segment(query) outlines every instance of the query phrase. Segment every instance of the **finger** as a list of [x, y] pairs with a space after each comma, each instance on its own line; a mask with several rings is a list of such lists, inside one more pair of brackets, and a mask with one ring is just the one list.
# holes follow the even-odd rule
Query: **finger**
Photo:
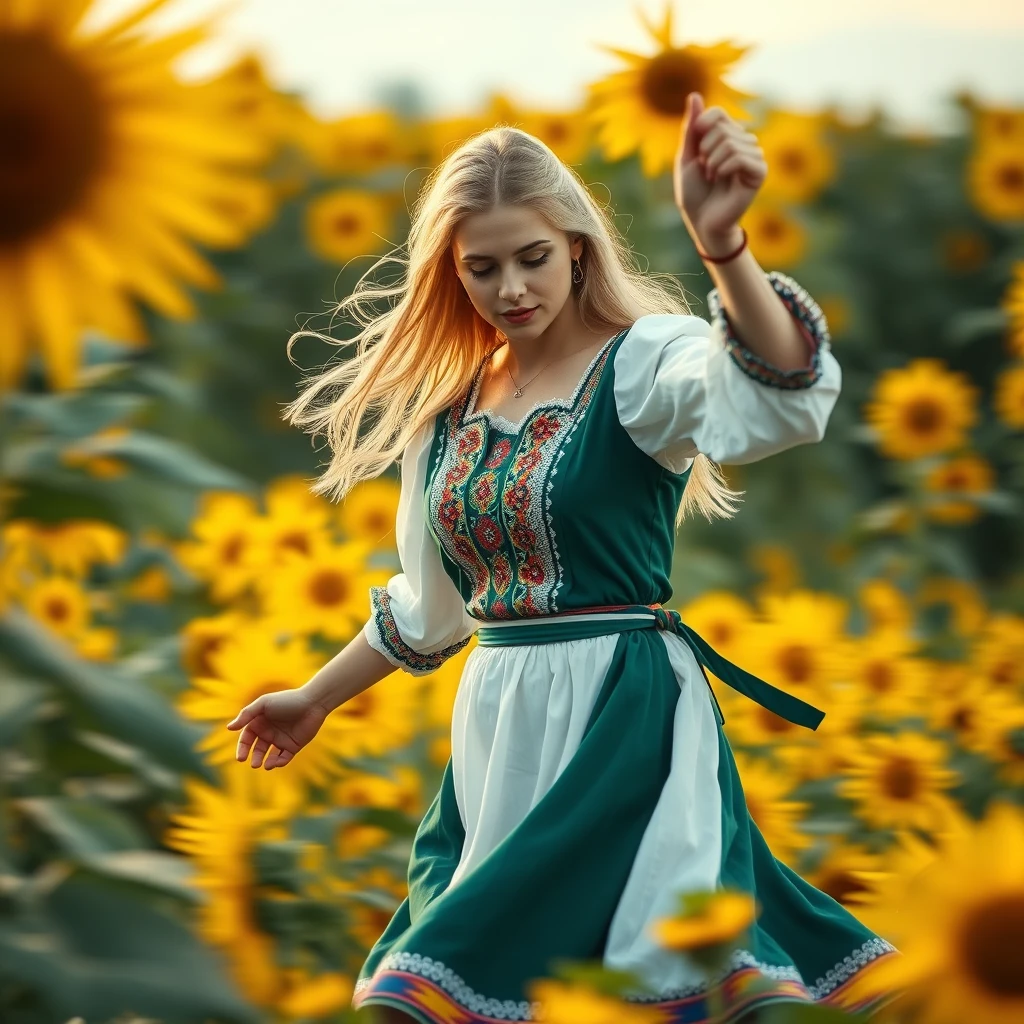
[[752, 179], [756, 180], [763, 179], [766, 166], [761, 162], [745, 154], [736, 154], [720, 166], [715, 174], [718, 178], [742, 171], [748, 171]]
[[685, 132], [683, 140], [681, 157], [684, 163], [697, 158], [698, 146], [702, 133], [698, 121], [704, 109], [702, 95], [698, 92], [694, 92], [690, 94], [685, 125]]
[[236, 760], [243, 762], [248, 759], [250, 749], [258, 734], [251, 725], [247, 725], [239, 736], [236, 746]]
[[264, 704], [264, 695], [262, 695], [239, 711], [235, 718], [228, 723], [226, 727], [233, 730], [243, 727], [262, 712]]
[[288, 764], [291, 760], [293, 756], [292, 752], [285, 750], [275, 749], [265, 762], [265, 767], [267, 770]]
[[730, 141], [711, 154], [706, 161], [705, 168], [706, 172], [713, 174], [717, 172], [721, 172], [724, 162], [736, 156], [743, 156], [748, 158], [759, 159], [761, 155], [758, 147], [744, 144], [737, 144]]
[[254, 745], [251, 763], [252, 768], [258, 768], [262, 765], [262, 760], [270, 745], [270, 742], [262, 737], [259, 737]]

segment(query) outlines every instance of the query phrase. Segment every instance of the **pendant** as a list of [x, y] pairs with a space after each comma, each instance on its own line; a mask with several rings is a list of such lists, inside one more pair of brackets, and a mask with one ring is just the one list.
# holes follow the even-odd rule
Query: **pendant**
[[518, 398], [522, 396], [522, 392], [520, 389], [516, 389], [514, 393], [514, 398]]

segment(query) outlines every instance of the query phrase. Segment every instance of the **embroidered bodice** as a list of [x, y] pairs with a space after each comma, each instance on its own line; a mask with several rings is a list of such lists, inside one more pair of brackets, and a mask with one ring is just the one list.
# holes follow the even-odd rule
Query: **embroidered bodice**
[[804, 329], [809, 351], [808, 366], [794, 371], [778, 370], [739, 343], [713, 291], [709, 297], [712, 323], [695, 316], [649, 314], [608, 340], [596, 354], [569, 399], [536, 403], [518, 423], [476, 408], [483, 364], [465, 396], [421, 429], [404, 456], [397, 536], [403, 572], [371, 591], [373, 614], [365, 630], [368, 641], [395, 664], [415, 674], [430, 672], [464, 645], [481, 621], [545, 615], [598, 605], [669, 602], [676, 515], [695, 455], [701, 451], [718, 463], [748, 463], [797, 444], [820, 440], [840, 389], [841, 372], [831, 352], [826, 323], [814, 300], [790, 278], [773, 272], [768, 279]]

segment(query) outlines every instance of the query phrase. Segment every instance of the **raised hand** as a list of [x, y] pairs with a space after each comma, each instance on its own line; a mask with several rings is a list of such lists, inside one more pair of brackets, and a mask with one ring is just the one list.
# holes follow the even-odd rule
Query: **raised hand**
[[673, 184], [675, 201], [692, 236], [696, 238], [721, 237], [733, 231], [767, 176], [767, 166], [756, 136], [744, 129], [720, 107], [704, 108], [702, 94], [695, 92], [690, 95], [690, 103], [673, 166]]
[[[251, 767], [269, 770], [289, 763], [297, 752], [316, 735], [328, 713], [325, 707], [314, 700], [301, 688], [264, 693], [242, 709], [226, 727], [232, 730], [242, 729], [236, 748], [236, 760], [245, 762], [252, 750]], [[267, 756], [271, 747], [276, 748]]]

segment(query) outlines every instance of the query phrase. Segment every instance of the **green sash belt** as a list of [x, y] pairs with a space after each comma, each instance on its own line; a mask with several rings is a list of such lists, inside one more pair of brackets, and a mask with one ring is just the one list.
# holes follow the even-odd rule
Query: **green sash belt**
[[[824, 712], [751, 674], [722, 657], [702, 638], [682, 622], [678, 611], [657, 606], [632, 605], [577, 610], [573, 612], [527, 619], [493, 621], [478, 628], [476, 634], [478, 645], [484, 647], [520, 646], [586, 639], [639, 629], [655, 628], [674, 633], [686, 642], [693, 652], [710, 689], [705, 668], [725, 683], [773, 713], [794, 724], [814, 730], [824, 717]], [[724, 716], [712, 690], [718, 721], [724, 725]]]

